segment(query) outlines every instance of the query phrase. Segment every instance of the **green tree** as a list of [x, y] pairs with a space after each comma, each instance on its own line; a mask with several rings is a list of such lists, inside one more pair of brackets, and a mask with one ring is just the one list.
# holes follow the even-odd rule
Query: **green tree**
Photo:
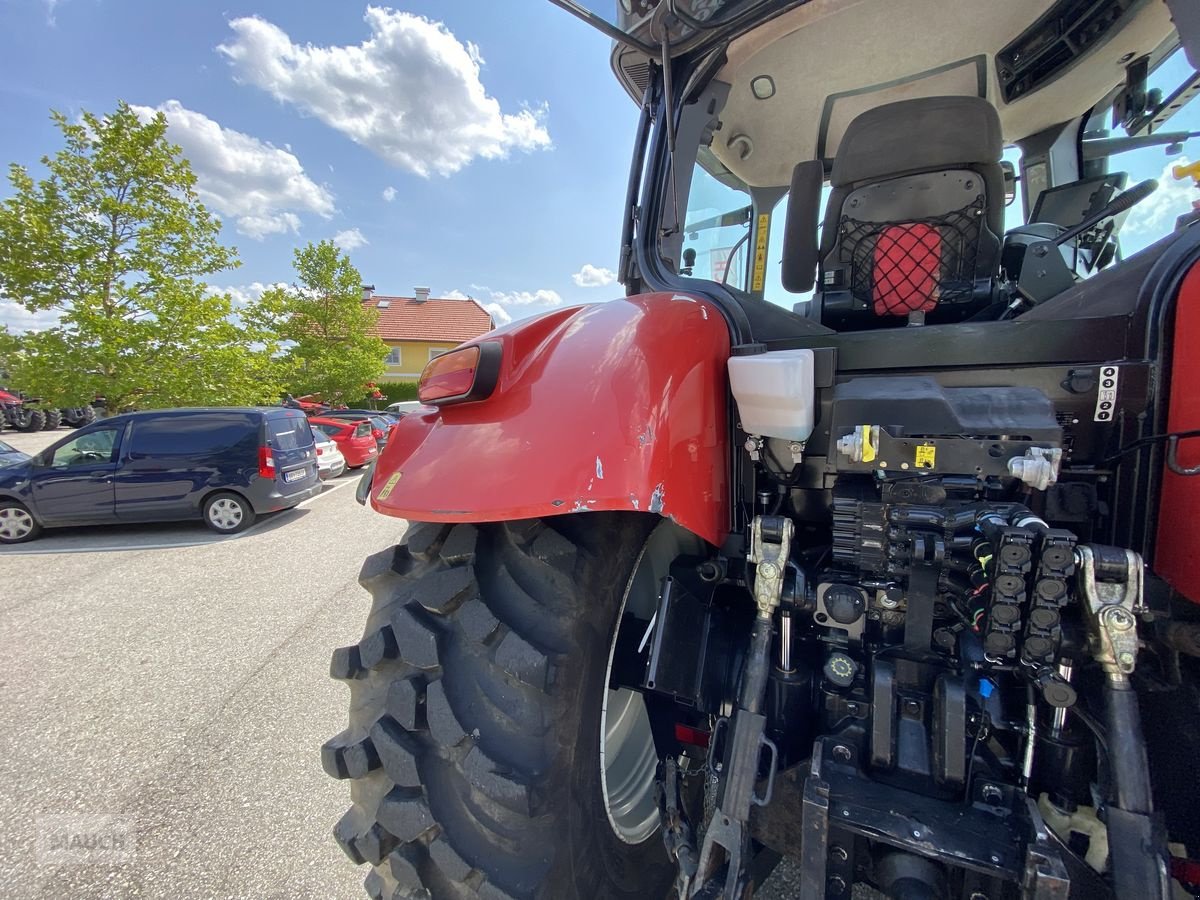
[[283, 377], [292, 394], [320, 393], [327, 401], [342, 398], [348, 403], [358, 403], [365, 394], [365, 383], [377, 380], [384, 370], [388, 347], [374, 334], [378, 313], [361, 302], [361, 276], [350, 260], [329, 240], [296, 249], [293, 260], [298, 280], [290, 287], [276, 286], [266, 291], [247, 317], [265, 332], [277, 335], [286, 348], [280, 359]]
[[55, 311], [58, 325], [22, 336], [11, 374], [14, 384], [57, 405], [73, 405], [101, 394], [112, 408], [260, 402], [277, 398], [277, 385], [271, 381], [272, 337], [233, 321], [231, 297], [207, 289], [204, 277], [238, 266], [236, 250], [219, 243], [220, 222], [200, 203], [195, 190], [196, 179], [180, 148], [166, 140], [167, 123], [161, 113], [146, 123], [123, 101], [113, 113], [102, 117], [85, 111], [77, 123], [54, 111], [52, 117], [64, 139], [64, 148], [42, 160], [48, 176], [37, 182], [22, 165], [11, 164], [9, 175], [14, 194], [0, 205], [0, 293], [32, 312]]

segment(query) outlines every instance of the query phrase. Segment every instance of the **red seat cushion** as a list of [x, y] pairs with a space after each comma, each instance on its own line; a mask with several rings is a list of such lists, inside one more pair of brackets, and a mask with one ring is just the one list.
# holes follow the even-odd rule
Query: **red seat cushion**
[[942, 238], [936, 226], [920, 223], [890, 225], [880, 233], [874, 249], [872, 274], [874, 309], [876, 315], [902, 316], [917, 311], [927, 312], [935, 308], [938, 302], [937, 291], [942, 255]]

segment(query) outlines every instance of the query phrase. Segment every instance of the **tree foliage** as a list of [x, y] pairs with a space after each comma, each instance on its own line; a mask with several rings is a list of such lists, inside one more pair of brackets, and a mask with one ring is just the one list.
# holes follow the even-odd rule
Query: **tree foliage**
[[51, 114], [65, 141], [62, 150], [41, 160], [48, 175], [37, 182], [22, 165], [11, 164], [9, 175], [14, 194], [0, 205], [0, 293], [32, 312], [53, 311], [59, 317], [57, 326], [24, 335], [12, 362], [12, 383], [57, 405], [75, 405], [101, 394], [111, 409], [259, 402], [276, 397], [269, 337], [233, 320], [231, 297], [207, 289], [204, 277], [238, 266], [236, 251], [219, 243], [220, 222], [199, 202], [190, 165], [166, 138], [167, 123], [162, 113], [145, 122], [126, 104], [121, 102], [114, 113], [102, 117], [85, 111], [76, 123], [57, 112]]
[[290, 287], [276, 286], [267, 290], [247, 317], [265, 332], [277, 335], [286, 349], [281, 358], [281, 376], [293, 394], [319, 393], [327, 400], [343, 399], [356, 403], [364, 396], [366, 383], [376, 380], [383, 373], [388, 346], [374, 334], [378, 313], [361, 302], [361, 276], [348, 257], [329, 240], [296, 249], [293, 260], [298, 280]]

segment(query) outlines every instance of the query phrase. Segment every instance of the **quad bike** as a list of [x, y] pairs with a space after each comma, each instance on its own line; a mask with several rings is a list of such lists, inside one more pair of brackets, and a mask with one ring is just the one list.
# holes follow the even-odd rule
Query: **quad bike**
[[[403, 418], [359, 492], [360, 502], [413, 523], [402, 545], [367, 559], [360, 580], [374, 600], [361, 641], [334, 651], [330, 672], [350, 687], [350, 726], [322, 747], [324, 769], [349, 783], [352, 805], [334, 832], [374, 897], [749, 897], [781, 856], [799, 861], [798, 898], [1162, 898], [1196, 885], [1200, 837], [1200, 627], [1200, 218], [1186, 215], [1157, 243], [1121, 259], [1118, 234], [1126, 213], [1155, 190], [1108, 169], [1114, 154], [1186, 139], [1161, 128], [1199, 89], [1195, 71], [1169, 94], [1148, 86], [1165, 59], [1200, 62], [1200, 18], [1184, 0], [623, 1], [615, 25], [566, 0], [554, 1], [614, 38], [613, 70], [641, 108], [620, 247], [623, 300], [555, 311], [495, 330], [431, 361], [420, 380], [422, 409]], [[1005, 230], [1005, 188], [1018, 188], [1028, 215]], [[1019, 168], [1005, 171], [1004, 146], [1019, 154]]]

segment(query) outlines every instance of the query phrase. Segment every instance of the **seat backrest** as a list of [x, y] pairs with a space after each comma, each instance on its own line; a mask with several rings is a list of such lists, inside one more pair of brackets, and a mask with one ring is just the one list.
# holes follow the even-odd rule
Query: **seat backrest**
[[818, 242], [813, 184], [820, 166], [809, 161], [795, 167], [785, 233], [784, 286], [792, 291], [811, 287], [813, 265], [817, 267], [816, 297], [823, 323], [843, 331], [915, 322], [959, 321], [991, 303], [999, 262], [1004, 213], [1003, 150], [998, 114], [988, 101], [976, 97], [954, 96], [905, 100], [871, 109], [852, 120], [841, 140], [830, 173], [831, 192]]

